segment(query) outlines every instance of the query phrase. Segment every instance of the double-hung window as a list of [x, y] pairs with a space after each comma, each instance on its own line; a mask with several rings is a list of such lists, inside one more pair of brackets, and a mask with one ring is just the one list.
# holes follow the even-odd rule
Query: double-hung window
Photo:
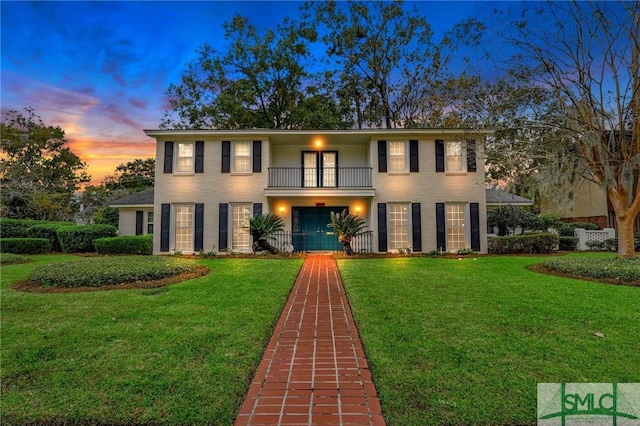
[[239, 251], [249, 251], [251, 248], [251, 244], [249, 231], [247, 227], [251, 218], [251, 212], [252, 204], [249, 203], [245, 204], [232, 204], [231, 212], [232, 214], [232, 249]]
[[408, 172], [407, 163], [407, 143], [403, 141], [389, 141], [388, 144], [388, 172]]
[[407, 248], [409, 247], [409, 205], [407, 204], [393, 203], [395, 204], [388, 204], [388, 242], [390, 250], [395, 250]]
[[233, 142], [233, 163], [234, 167], [233, 171], [237, 173], [251, 173], [251, 142], [245, 141], [241, 142]]
[[176, 205], [175, 210], [175, 251], [189, 251], [193, 250], [193, 241], [194, 223], [193, 221], [194, 205]]
[[153, 212], [148, 212], [147, 215], [147, 234], [153, 234], [153, 230], [154, 214]]
[[177, 144], [176, 172], [181, 173], [194, 173], [194, 142], [181, 142]]
[[446, 172], [465, 172], [466, 162], [465, 153], [466, 149], [466, 145], [464, 142], [454, 141], [446, 141]]

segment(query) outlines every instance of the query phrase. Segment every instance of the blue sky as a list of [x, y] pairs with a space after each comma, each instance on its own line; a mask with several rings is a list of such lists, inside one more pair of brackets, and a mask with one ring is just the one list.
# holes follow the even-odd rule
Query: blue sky
[[[220, 49], [224, 46], [222, 23], [237, 13], [248, 18], [259, 29], [274, 27], [286, 16], [295, 16], [301, 3], [296, 1], [282, 2], [264, 1], [150, 2], [47, 2], [1, 1], [1, 103], [2, 113], [10, 109], [34, 108], [47, 124], [60, 126], [65, 130], [71, 149], [89, 164], [88, 172], [98, 184], [105, 175], [112, 174], [117, 165], [139, 158], [146, 158], [155, 156], [153, 140], [144, 135], [143, 129], [158, 127], [164, 111], [168, 106], [165, 94], [170, 83], [178, 83], [186, 64], [196, 57], [195, 50], [206, 42]], [[424, 1], [416, 3], [438, 34], [465, 18], [472, 17], [486, 18], [497, 2], [446, 2]]]

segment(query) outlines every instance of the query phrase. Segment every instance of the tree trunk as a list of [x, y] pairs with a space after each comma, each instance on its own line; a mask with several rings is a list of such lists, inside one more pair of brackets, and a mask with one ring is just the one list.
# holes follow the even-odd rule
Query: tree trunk
[[350, 241], [346, 241], [343, 243], [343, 247], [345, 254], [347, 254], [349, 256], [353, 255], [353, 250], [351, 246]]
[[[634, 241], [634, 222], [635, 218], [640, 212], [640, 194], [637, 194], [630, 206], [627, 194], [616, 191], [608, 187], [607, 194], [610, 202], [615, 212], [617, 229], [618, 245], [618, 249], [617, 253], [618, 257], [623, 257], [627, 258], [635, 256]], [[640, 190], [640, 185], [638, 185], [638, 190]]]
[[624, 216], [621, 216], [616, 213], [617, 234], [618, 240], [618, 249], [617, 253], [619, 257], [623, 257], [627, 258], [635, 256], [633, 225], [634, 225], [634, 216], [628, 214]]

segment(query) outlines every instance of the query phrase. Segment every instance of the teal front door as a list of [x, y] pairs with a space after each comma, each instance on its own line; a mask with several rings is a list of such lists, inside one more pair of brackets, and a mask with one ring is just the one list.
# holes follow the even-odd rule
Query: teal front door
[[331, 211], [340, 212], [346, 207], [293, 207], [293, 219], [294, 217], [293, 229], [307, 233], [307, 249], [313, 251], [319, 250], [334, 251], [340, 250], [341, 247], [332, 228], [327, 226], [330, 221], [330, 215]]

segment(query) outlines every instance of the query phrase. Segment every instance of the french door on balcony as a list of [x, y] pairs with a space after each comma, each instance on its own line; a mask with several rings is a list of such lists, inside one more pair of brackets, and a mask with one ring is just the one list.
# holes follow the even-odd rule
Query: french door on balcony
[[337, 151], [302, 151], [302, 158], [303, 178], [302, 187], [338, 187], [337, 177], [338, 157]]

